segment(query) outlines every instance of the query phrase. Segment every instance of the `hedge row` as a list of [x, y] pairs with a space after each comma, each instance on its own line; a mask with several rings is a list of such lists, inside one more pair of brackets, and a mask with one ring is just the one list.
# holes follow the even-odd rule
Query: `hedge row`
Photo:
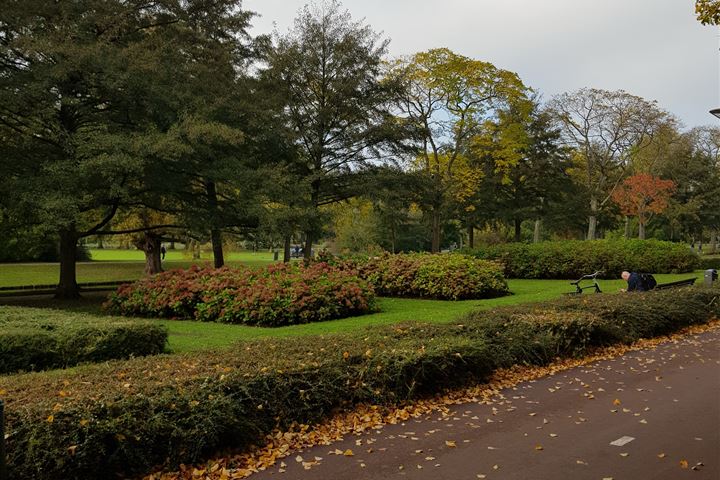
[[186, 270], [172, 270], [122, 286], [111, 296], [105, 306], [110, 312], [126, 315], [188, 319], [267, 326], [271, 327], [322, 321], [367, 313], [374, 309], [375, 296], [372, 287], [357, 277], [355, 272], [342, 270], [324, 263], [316, 263], [309, 266], [279, 263], [262, 268], [251, 268], [247, 267], [214, 269], [194, 266]]
[[194, 355], [159, 356], [85, 367], [61, 373], [20, 375], [0, 378], [0, 393], [7, 402], [7, 448], [11, 477], [20, 480], [42, 478], [46, 480], [97, 479], [142, 474], [159, 465], [173, 466], [198, 461], [222, 448], [247, 447], [277, 426], [318, 421], [335, 410], [363, 402], [391, 404], [486, 379], [495, 369], [516, 364], [544, 364], [559, 356], [581, 355], [591, 348], [663, 334], [720, 315], [720, 289], [689, 288], [639, 294], [590, 296], [508, 309], [473, 313], [454, 324], [434, 325], [412, 324], [372, 329], [356, 334], [265, 340], [239, 344], [235, 350]]
[[371, 283], [379, 296], [425, 298], [449, 300], [494, 298], [510, 294], [508, 286], [503, 276], [501, 267], [498, 263], [477, 259], [467, 255], [455, 254], [436, 255], [421, 253], [411, 254], [385, 254], [373, 257], [350, 257], [329, 259], [332, 263], [342, 268], [357, 272], [359, 276]]
[[618, 241], [598, 240], [596, 241], [568, 241], [542, 242], [534, 244], [516, 243], [502, 244], [478, 248], [467, 253], [479, 258], [500, 261], [504, 266], [504, 275], [509, 278], [546, 279], [573, 279], [601, 270], [604, 278], [618, 278], [623, 270], [657, 273], [682, 273], [692, 271], [700, 267], [699, 257], [684, 244], [679, 244], [654, 240], [622, 240]]
[[144, 322], [102, 318], [89, 315], [60, 313], [51, 310], [10, 307], [0, 307], [0, 374], [68, 367], [85, 362], [96, 362], [162, 353], [165, 347], [168, 335], [165, 327], [148, 322]]

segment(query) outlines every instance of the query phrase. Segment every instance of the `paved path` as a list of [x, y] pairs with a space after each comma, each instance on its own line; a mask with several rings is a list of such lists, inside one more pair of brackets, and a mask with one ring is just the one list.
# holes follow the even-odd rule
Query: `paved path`
[[[316, 447], [300, 453], [305, 461], [322, 458], [307, 471], [293, 456], [285, 459], [285, 472], [280, 472], [281, 465], [252, 476], [253, 480], [286, 478], [299, 480], [410, 479], [426, 480], [529, 479], [596, 480], [697, 479], [720, 480], [720, 330], [716, 330], [663, 344], [654, 350], [632, 352], [612, 360], [599, 362], [526, 383], [505, 391], [490, 404], [471, 403], [455, 406], [448, 417], [437, 414], [346, 439], [331, 446]], [[353, 456], [329, 454], [336, 449], [353, 451]]]

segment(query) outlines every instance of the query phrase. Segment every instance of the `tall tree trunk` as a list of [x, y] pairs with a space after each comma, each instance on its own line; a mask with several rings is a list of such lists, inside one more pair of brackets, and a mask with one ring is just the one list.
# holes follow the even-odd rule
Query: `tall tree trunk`
[[467, 228], [468, 238], [468, 245], [470, 249], [474, 249], [475, 245], [475, 241], [474, 232], [475, 228], [473, 224], [469, 224]]
[[308, 231], [306, 235], [304, 246], [303, 256], [306, 263], [310, 262], [312, 259], [312, 248], [313, 242], [312, 233]]
[[646, 236], [645, 227], [645, 223], [643, 222], [639, 222], [639, 229], [638, 238], [642, 240], [644, 240]]
[[211, 230], [211, 239], [213, 252], [214, 268], [220, 268], [224, 266], [224, 258], [222, 238], [222, 233], [220, 229], [215, 228]]
[[284, 263], [289, 263], [291, 259], [291, 236], [287, 234], [284, 238], [283, 260]]
[[710, 247], [709, 253], [713, 253], [711, 254], [717, 253], [718, 235], [718, 229], [714, 227], [711, 231], [710, 244], [709, 249]]
[[624, 238], [629, 240], [630, 236], [630, 221], [629, 216], [626, 215], [624, 218]]
[[533, 243], [538, 243], [541, 241], [542, 221], [541, 219], [536, 219], [534, 223]]
[[206, 184], [206, 190], [208, 201], [208, 205], [210, 209], [211, 227], [211, 241], [213, 253], [214, 268], [220, 268], [224, 266], [224, 259], [222, 239], [221, 226], [219, 217], [218, 204], [216, 185], [214, 181], [208, 181]]
[[76, 263], [78, 235], [74, 228], [60, 231], [59, 255], [60, 257], [60, 274], [58, 286], [55, 295], [55, 299], [75, 299], [80, 298], [79, 288], [77, 283], [76, 274]]
[[433, 208], [431, 214], [431, 253], [438, 253], [440, 250], [441, 230], [440, 225], [440, 212], [439, 208]]
[[521, 240], [521, 227], [522, 221], [523, 220], [515, 218], [517, 219], [514, 219], [514, 241], [516, 242], [520, 242]]
[[168, 249], [171, 250], [175, 250], [176, 248], [175, 241], [173, 240], [171, 240]]
[[146, 275], [153, 275], [162, 272], [161, 257], [161, 238], [153, 234], [146, 233], [143, 238], [137, 245], [145, 253], [145, 269], [144, 271]]
[[104, 249], [103, 235], [100, 235], [98, 236], [97, 237], [97, 248], [100, 249]]
[[597, 198], [593, 195], [590, 202], [590, 214], [588, 220], [588, 225], [587, 240], [596, 240], [597, 218], [599, 209], [598, 206], [599, 206]]

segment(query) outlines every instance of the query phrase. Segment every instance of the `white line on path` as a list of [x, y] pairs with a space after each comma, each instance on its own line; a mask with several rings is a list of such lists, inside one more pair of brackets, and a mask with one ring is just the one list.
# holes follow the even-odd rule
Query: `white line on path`
[[631, 442], [636, 439], [633, 437], [628, 436], [624, 436], [612, 442], [610, 442], [610, 445], [621, 447]]

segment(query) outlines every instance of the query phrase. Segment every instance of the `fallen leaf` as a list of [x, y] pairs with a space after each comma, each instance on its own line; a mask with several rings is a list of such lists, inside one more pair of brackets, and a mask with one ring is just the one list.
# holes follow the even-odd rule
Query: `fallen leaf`
[[617, 406], [621, 405], [621, 401], [619, 399], [615, 399], [613, 402], [614, 405]]
[[295, 457], [295, 461], [298, 463], [300, 463], [304, 461], [303, 457], [299, 455]]
[[625, 457], [626, 457], [630, 454], [628, 453], [620, 453], [620, 456]]
[[536, 451], [540, 451], [544, 449], [543, 448], [541, 445], [536, 445], [535, 448]]
[[344, 457], [345, 456], [354, 456], [354, 454], [352, 450], [350, 449], [348, 449], [343, 452]]
[[452, 448], [456, 447], [456, 443], [457, 442], [453, 441], [446, 440], [445, 443], [448, 447]]
[[681, 468], [686, 469], [689, 467], [687, 460], [681, 460], [679, 463]]
[[656, 456], [659, 458], [665, 458], [666, 456], [666, 454], [665, 453], [661, 453]]

